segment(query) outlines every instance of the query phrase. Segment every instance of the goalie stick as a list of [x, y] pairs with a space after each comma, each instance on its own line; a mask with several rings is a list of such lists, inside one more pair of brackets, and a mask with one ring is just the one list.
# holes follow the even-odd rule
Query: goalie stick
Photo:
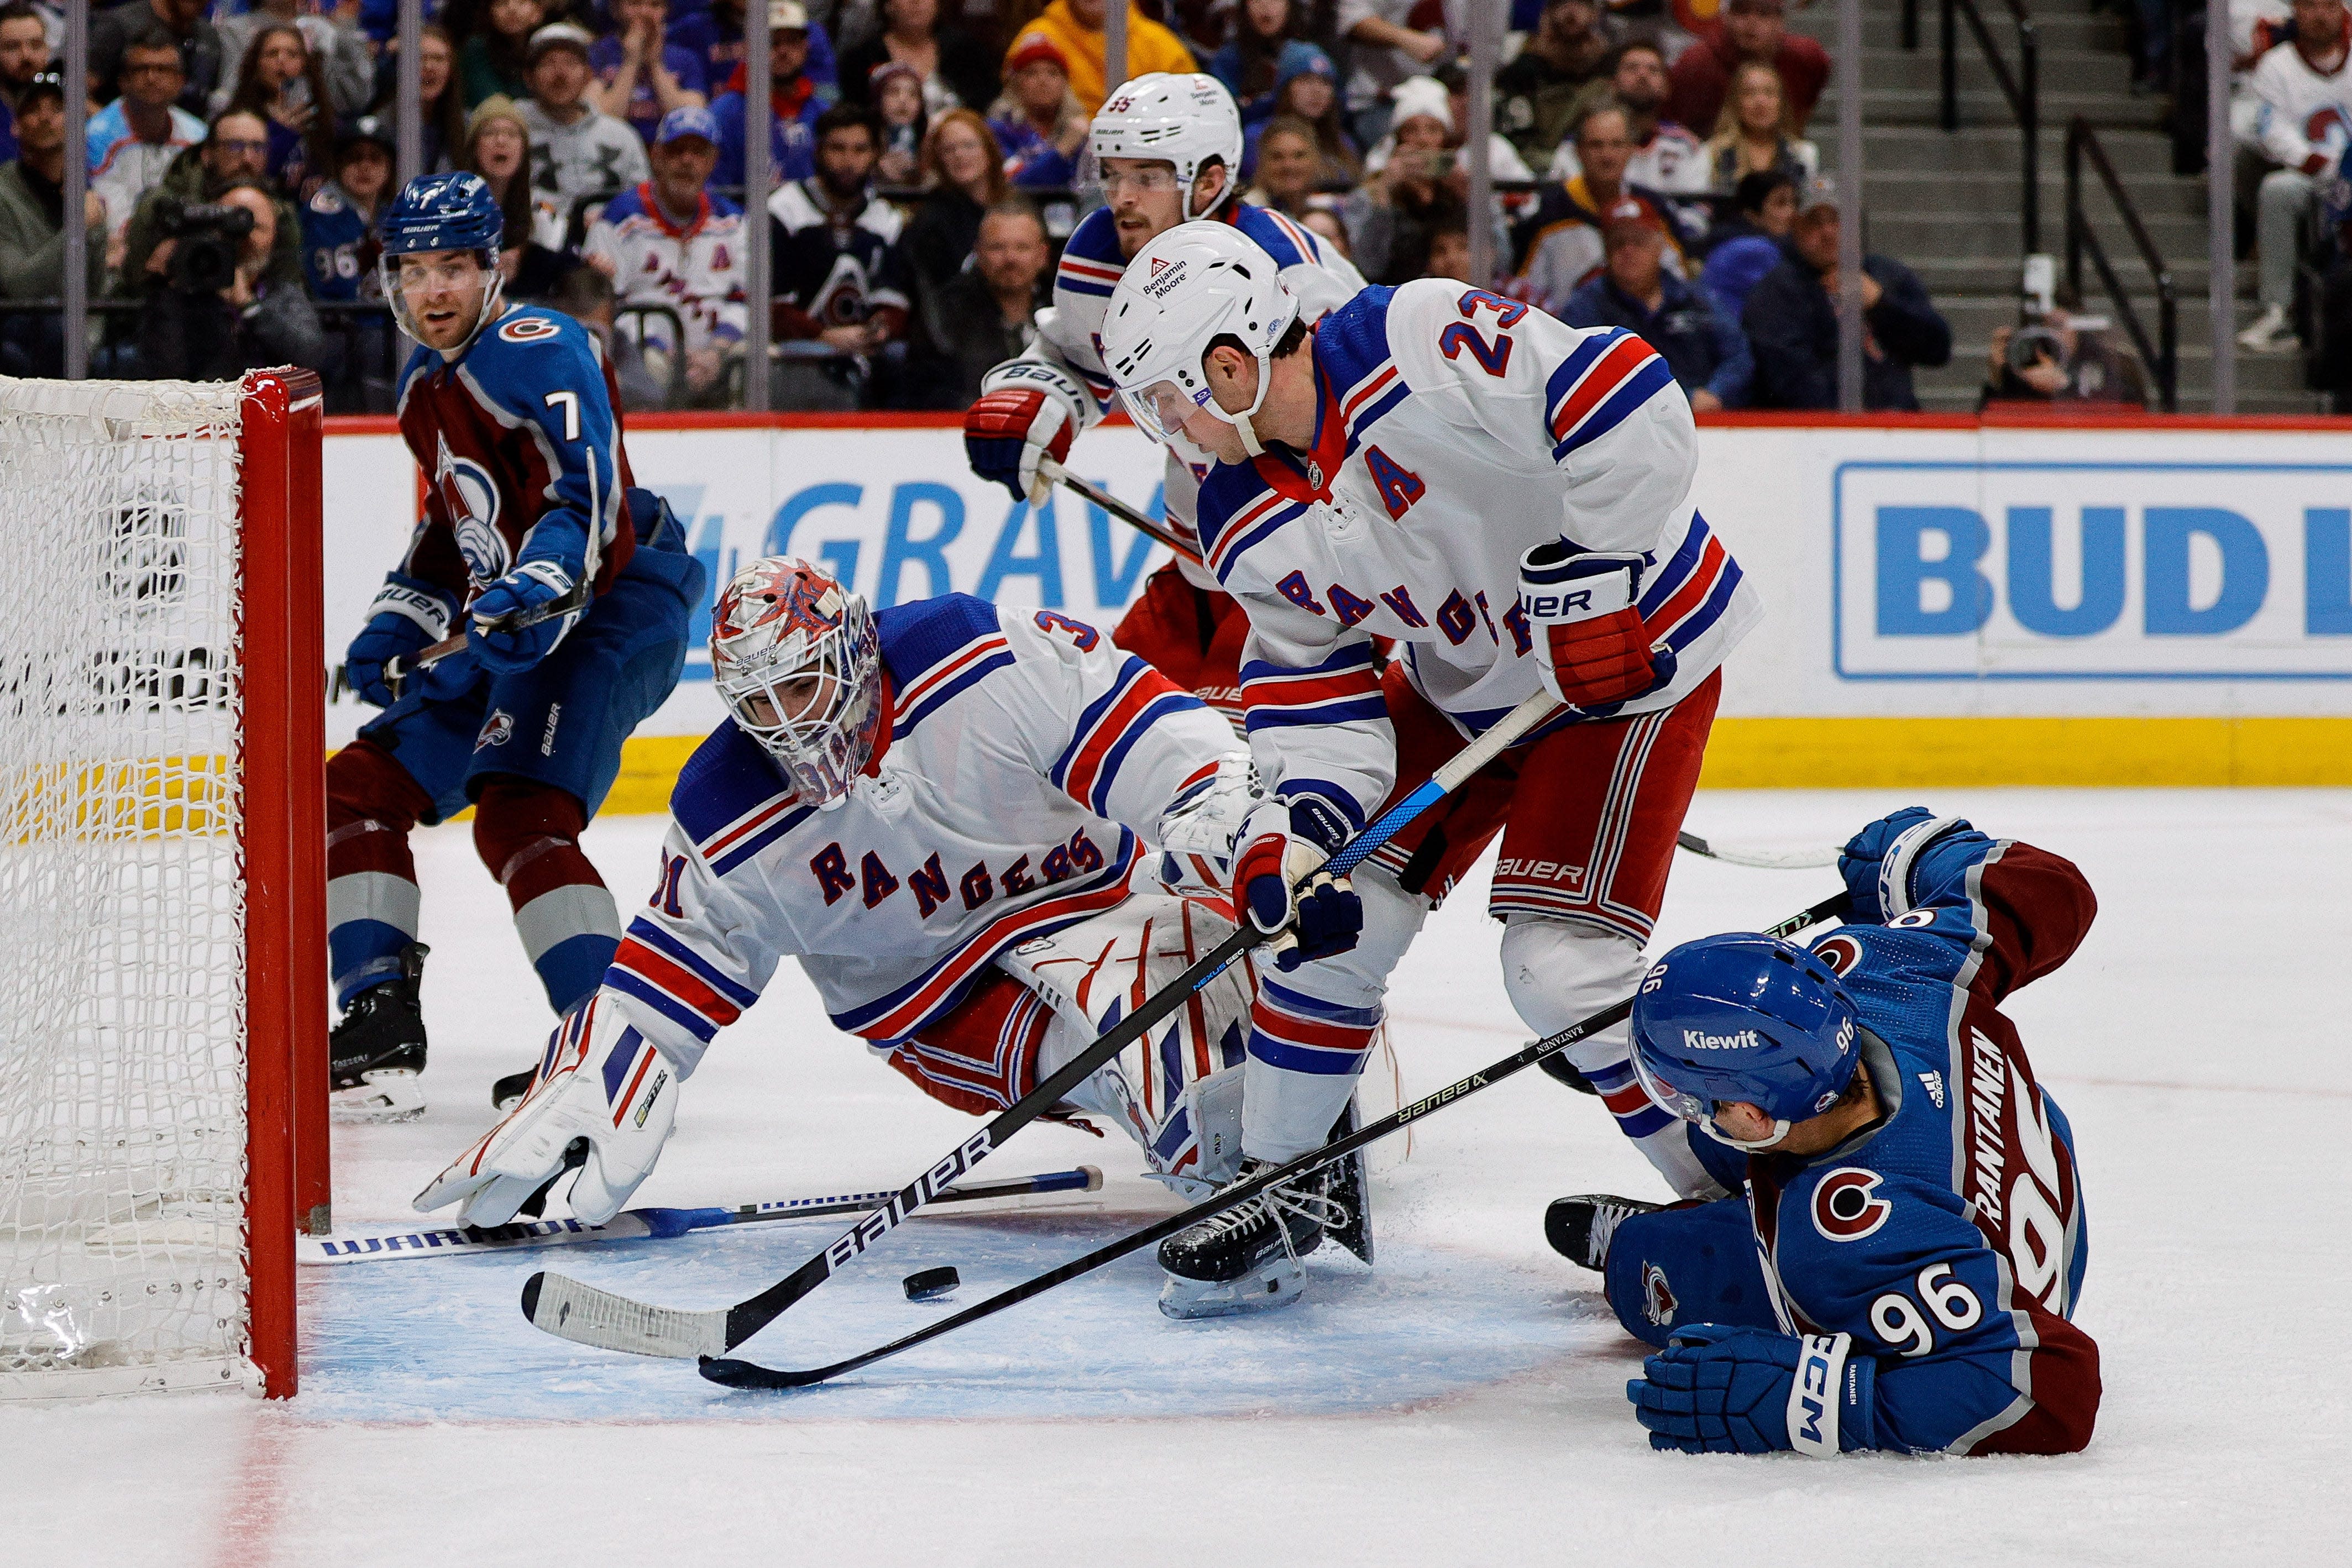
[[[642, 1239], [668, 1239], [708, 1228], [874, 1210], [898, 1195], [886, 1190], [768, 1201], [729, 1207], [648, 1207], [623, 1211], [603, 1224], [591, 1226], [576, 1219], [520, 1221], [494, 1227], [444, 1227], [397, 1234], [338, 1238], [297, 1237], [297, 1262], [303, 1264], [341, 1264], [436, 1256], [442, 1257], [528, 1249], [549, 1246]], [[1103, 1176], [1096, 1166], [1081, 1166], [1070, 1170], [961, 1184], [940, 1192], [933, 1203], [968, 1202], [1033, 1195], [1099, 1191]]]
[[1049, 456], [1039, 459], [1038, 475], [1049, 483], [1061, 483], [1084, 498], [1196, 565], [1202, 561], [1198, 549], [1162, 524], [1068, 470], [1065, 465]]
[[1836, 850], [1817, 850], [1780, 852], [1733, 850], [1684, 830], [1677, 834], [1678, 848], [1725, 863], [1759, 869], [1816, 869], [1835, 865], [1840, 856]]
[[[772, 1369], [742, 1360], [703, 1357], [698, 1367], [704, 1378], [734, 1388], [781, 1390], [812, 1385], [897, 1354], [1025, 1301], [1188, 1228], [1275, 1185], [1313, 1172], [1426, 1115], [1489, 1087], [1628, 1017], [1633, 1002], [1629, 997], [1360, 1129], [1072, 1261], [1021, 1283], [938, 1322], [869, 1351], [824, 1366], [804, 1370]], [[1843, 891], [1769, 928], [1765, 936], [1788, 936], [1847, 911], [1849, 895]]]
[[[639, 1302], [552, 1271], [535, 1272], [523, 1285], [520, 1305], [535, 1327], [574, 1342], [627, 1353], [684, 1359], [719, 1355], [745, 1342], [944, 1189], [1016, 1131], [1050, 1110], [1096, 1070], [1150, 1030], [1250, 948], [1269, 938], [1245, 920], [1234, 933], [1034, 1088], [932, 1165], [895, 1197], [786, 1277], [735, 1306], [691, 1312]], [[1341, 848], [1317, 872], [1346, 875], [1415, 818], [1455, 789], [1559, 707], [1540, 690], [1527, 699]]]

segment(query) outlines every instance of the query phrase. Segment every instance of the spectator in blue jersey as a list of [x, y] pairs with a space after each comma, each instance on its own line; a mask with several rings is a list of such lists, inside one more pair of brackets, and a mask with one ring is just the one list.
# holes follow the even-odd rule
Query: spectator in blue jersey
[[[1827, 410], [1839, 406], [1837, 301], [1841, 286], [1838, 255], [1841, 214], [1827, 191], [1818, 186], [1810, 204], [1795, 220], [1779, 267], [1754, 285], [1741, 317], [1756, 359], [1755, 403], [1764, 408]], [[1938, 368], [1951, 359], [1951, 332], [1913, 270], [1882, 255], [1864, 255], [1861, 285], [1864, 329], [1863, 407], [1869, 411], [1915, 411], [1919, 407], [1912, 378], [1913, 367]]]
[[[800, 0], [770, 0], [769, 16], [771, 51], [771, 93], [770, 178], [776, 185], [806, 179], [814, 172], [815, 126], [826, 108], [809, 72], [811, 27]], [[719, 131], [719, 162], [715, 181], [723, 186], [744, 184], [746, 102], [744, 88], [746, 74], [739, 65], [711, 108]], [[760, 197], [746, 192], [746, 207], [756, 204]]]
[[1733, 214], [1717, 224], [1709, 235], [1701, 281], [1721, 312], [1733, 322], [1740, 320], [1748, 295], [1757, 282], [1779, 266], [1782, 258], [1781, 245], [1795, 222], [1799, 184], [1789, 172], [1775, 170], [1746, 174], [1738, 183]]
[[895, 208], [874, 198], [870, 188], [880, 141], [872, 117], [864, 110], [843, 104], [819, 118], [814, 176], [782, 185], [766, 204], [770, 216], [775, 335], [785, 349], [774, 407], [846, 410], [870, 402], [868, 388], [887, 377], [890, 353], [906, 337], [911, 287], [901, 245], [902, 221]]
[[700, 107], [707, 103], [704, 60], [692, 50], [667, 40], [667, 0], [615, 0], [612, 9], [616, 30], [595, 39], [587, 57], [597, 85], [591, 91], [601, 111], [625, 121], [649, 147], [665, 115], [679, 108]]
[[1718, 313], [1705, 291], [1667, 272], [1662, 265], [1666, 237], [1648, 204], [1629, 199], [1617, 204], [1603, 218], [1604, 267], [1601, 276], [1575, 289], [1559, 313], [1561, 319], [1579, 328], [1621, 327], [1638, 335], [1664, 360], [1697, 413], [1743, 407], [1748, 400], [1754, 368], [1749, 347], [1738, 326]]
[[1232, 92], [1245, 127], [1264, 122], [1276, 112], [1276, 95], [1284, 68], [1304, 69], [1314, 46], [1302, 40], [1295, 0], [1243, 0], [1232, 34], [1211, 59], [1206, 69]]
[[[710, 0], [709, 4], [677, 16], [670, 26], [669, 41], [694, 51], [703, 63], [706, 89], [715, 106], [719, 94], [744, 90], [744, 35], [745, 0]], [[790, 8], [801, 14], [797, 26], [805, 34], [806, 50], [802, 69], [807, 77], [819, 101], [819, 111], [838, 99], [838, 66], [827, 29], [808, 18], [805, 7], [795, 2]], [[782, 0], [769, 0], [771, 37], [778, 27]]]
[[1040, 34], [1024, 37], [1005, 61], [1004, 92], [989, 110], [988, 128], [1003, 152], [1005, 173], [1013, 185], [1027, 189], [1065, 189], [1076, 184], [1076, 159], [1087, 141], [1088, 119], [1070, 89], [1066, 61], [1058, 46]]
[[25, 0], [14, 0], [0, 7], [0, 161], [17, 157], [18, 144], [13, 129], [14, 118], [33, 78], [48, 68], [49, 51], [46, 22]]
[[363, 120], [336, 143], [334, 176], [320, 185], [302, 206], [300, 226], [304, 270], [313, 299], [345, 301], [381, 298], [376, 265], [379, 252], [376, 227], [393, 172], [394, 148], [389, 135], [378, 120]]

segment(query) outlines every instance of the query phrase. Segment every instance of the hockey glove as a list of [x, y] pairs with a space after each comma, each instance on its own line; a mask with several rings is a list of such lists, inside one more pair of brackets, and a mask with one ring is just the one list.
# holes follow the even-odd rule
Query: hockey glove
[[533, 666], [553, 651], [582, 614], [577, 610], [528, 625], [514, 624], [572, 591], [575, 578], [564, 566], [551, 560], [527, 561], [488, 585], [469, 608], [468, 647], [484, 667], [500, 674], [517, 673]]
[[1655, 1450], [1758, 1453], [1795, 1449], [1819, 1458], [1874, 1447], [1874, 1362], [1866, 1354], [1850, 1359], [1851, 1336], [1790, 1335], [1759, 1329], [1702, 1322], [1677, 1331], [1665, 1350], [1644, 1359], [1644, 1377], [1628, 1382], [1627, 1395]]
[[1235, 903], [1259, 932], [1274, 937], [1270, 950], [1277, 967], [1286, 973], [1307, 963], [1349, 951], [1357, 945], [1363, 924], [1362, 901], [1346, 876], [1336, 877], [1317, 870], [1348, 840], [1349, 829], [1336, 809], [1316, 796], [1301, 796], [1291, 800], [1266, 800], [1255, 810], [1239, 838], [1234, 881]]
[[1640, 554], [1580, 551], [1570, 540], [1559, 539], [1529, 549], [1521, 559], [1519, 608], [1537, 638], [1542, 685], [1552, 695], [1594, 717], [1607, 717], [1624, 703], [1663, 689], [1673, 681], [1678, 663], [1671, 648], [1662, 642], [1653, 646], [1636, 604], [1643, 559]]
[[1236, 753], [1221, 758], [1213, 773], [1180, 792], [1158, 821], [1157, 841], [1163, 852], [1158, 878], [1170, 891], [1181, 894], [1223, 894], [1231, 884], [1234, 841], [1255, 809], [1264, 801], [1254, 766], [1246, 754]]
[[[446, 638], [457, 608], [454, 595], [432, 584], [400, 573], [391, 573], [371, 607], [370, 619], [346, 652], [345, 680], [364, 703], [388, 708], [396, 698], [383, 676], [383, 665], [394, 658], [408, 660], [423, 649]], [[436, 665], [418, 674], [428, 678], [424, 689], [436, 699], [456, 695], [472, 683], [473, 668], [470, 658], [459, 657], [449, 671]], [[416, 688], [404, 682], [404, 693]]]
[[1927, 848], [1956, 833], [1973, 835], [1974, 830], [1964, 818], [1938, 818], [1924, 806], [1904, 809], [1868, 825], [1842, 847], [1838, 864], [1854, 907], [1849, 918], [1862, 923], [1883, 923], [1910, 912], [1916, 884], [1913, 873]]
[[677, 1071], [611, 1003], [600, 998], [572, 1014], [554, 1032], [541, 1072], [524, 1099], [507, 1117], [446, 1167], [413, 1202], [416, 1211], [427, 1213], [457, 1201], [459, 1223], [479, 1226], [505, 1224], [520, 1211], [537, 1216], [549, 1189], [569, 1170], [579, 1170], [567, 1197], [572, 1214], [583, 1222], [599, 1225], [618, 1212], [652, 1169], [674, 1124]]
[[1053, 366], [1028, 361], [1013, 361], [993, 369], [984, 380], [982, 395], [967, 409], [964, 430], [968, 458], [976, 476], [1005, 485], [1014, 500], [1044, 505], [1052, 486], [1038, 474], [1039, 460], [1046, 456], [1065, 462], [1075, 436], [1083, 427], [1082, 389]]

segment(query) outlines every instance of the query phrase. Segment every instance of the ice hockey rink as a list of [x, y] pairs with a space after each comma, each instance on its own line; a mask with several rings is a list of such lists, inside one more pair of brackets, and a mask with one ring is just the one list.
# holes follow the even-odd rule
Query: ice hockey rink
[[[1639, 1358], [1587, 1275], [1545, 1247], [1541, 1209], [1571, 1191], [1660, 1192], [1597, 1104], [1529, 1071], [1374, 1149], [1378, 1269], [1319, 1253], [1298, 1308], [1257, 1318], [1179, 1324], [1158, 1314], [1149, 1251], [907, 1355], [798, 1395], [730, 1394], [678, 1364], [610, 1355], [540, 1334], [516, 1310], [521, 1278], [548, 1262], [669, 1305], [710, 1307], [752, 1293], [838, 1233], [838, 1218], [544, 1252], [304, 1270], [301, 1396], [286, 1404], [215, 1394], [0, 1412], [7, 1560], [58, 1564], [917, 1563], [1185, 1564], [1539, 1563], [2343, 1563], [2351, 1437], [2352, 1189], [2333, 1153], [2352, 1107], [2346, 886], [2352, 882], [2352, 795], [2343, 791], [1946, 790], [1922, 800], [2077, 860], [2099, 894], [2100, 919], [2074, 961], [2011, 1002], [2039, 1071], [2077, 1129], [2092, 1249], [2081, 1322], [2101, 1345], [2105, 1395], [2090, 1449], [2063, 1458], [1705, 1458], [1652, 1454], [1622, 1395]], [[828, 1026], [791, 967], [686, 1086], [677, 1135], [636, 1204], [711, 1204], [898, 1186], [970, 1127]], [[404, 1224], [409, 1197], [491, 1119], [484, 1088], [535, 1051], [548, 1022], [496, 890], [459, 824], [421, 833], [432, 1110], [413, 1125], [337, 1130], [338, 1230]], [[807, 1365], [887, 1340], [1169, 1211], [1124, 1145], [1042, 1124], [1023, 1132], [982, 1168], [990, 1175], [1100, 1164], [1110, 1179], [1091, 1197], [913, 1222], [748, 1345], [753, 1358]], [[1475, 881], [1435, 916], [1391, 991], [1392, 1032], [1408, 1097], [1504, 1055], [1519, 1043]], [[1741, 847], [1795, 849], [1832, 842], [1914, 792], [1705, 792], [1690, 825]], [[1834, 890], [1831, 871], [1753, 871], [1680, 857], [1659, 943], [1774, 920]], [[659, 818], [608, 817], [587, 842], [625, 906], [651, 877]], [[963, 1274], [950, 1306], [905, 1301], [901, 1275], [942, 1261]]]

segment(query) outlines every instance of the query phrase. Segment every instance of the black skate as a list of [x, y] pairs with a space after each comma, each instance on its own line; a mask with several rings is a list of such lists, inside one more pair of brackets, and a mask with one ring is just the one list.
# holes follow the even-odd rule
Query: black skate
[[535, 1062], [524, 1069], [495, 1080], [489, 1097], [494, 1107], [503, 1114], [509, 1113], [526, 1097], [538, 1074], [539, 1064]]
[[1547, 1239], [1556, 1251], [1581, 1268], [1596, 1271], [1603, 1270], [1608, 1249], [1616, 1228], [1632, 1216], [1659, 1211], [1664, 1205], [1608, 1195], [1580, 1195], [1556, 1199], [1546, 1210], [1544, 1227]]
[[397, 1123], [417, 1119], [426, 1109], [419, 1081], [426, 1061], [426, 1040], [418, 997], [424, 961], [429, 950], [422, 943], [409, 943], [400, 953], [401, 969], [396, 978], [358, 994], [331, 1033], [331, 1105], [333, 1120], [344, 1123]]
[[[1349, 1218], [1329, 1194], [1327, 1169], [1278, 1184], [1166, 1239], [1158, 1249], [1158, 1260], [1168, 1276], [1158, 1305], [1164, 1315], [1185, 1320], [1265, 1310], [1285, 1305], [1303, 1292], [1306, 1278], [1300, 1260]], [[1245, 1156], [1232, 1185], [1238, 1185], [1275, 1167], [1275, 1163]]]

